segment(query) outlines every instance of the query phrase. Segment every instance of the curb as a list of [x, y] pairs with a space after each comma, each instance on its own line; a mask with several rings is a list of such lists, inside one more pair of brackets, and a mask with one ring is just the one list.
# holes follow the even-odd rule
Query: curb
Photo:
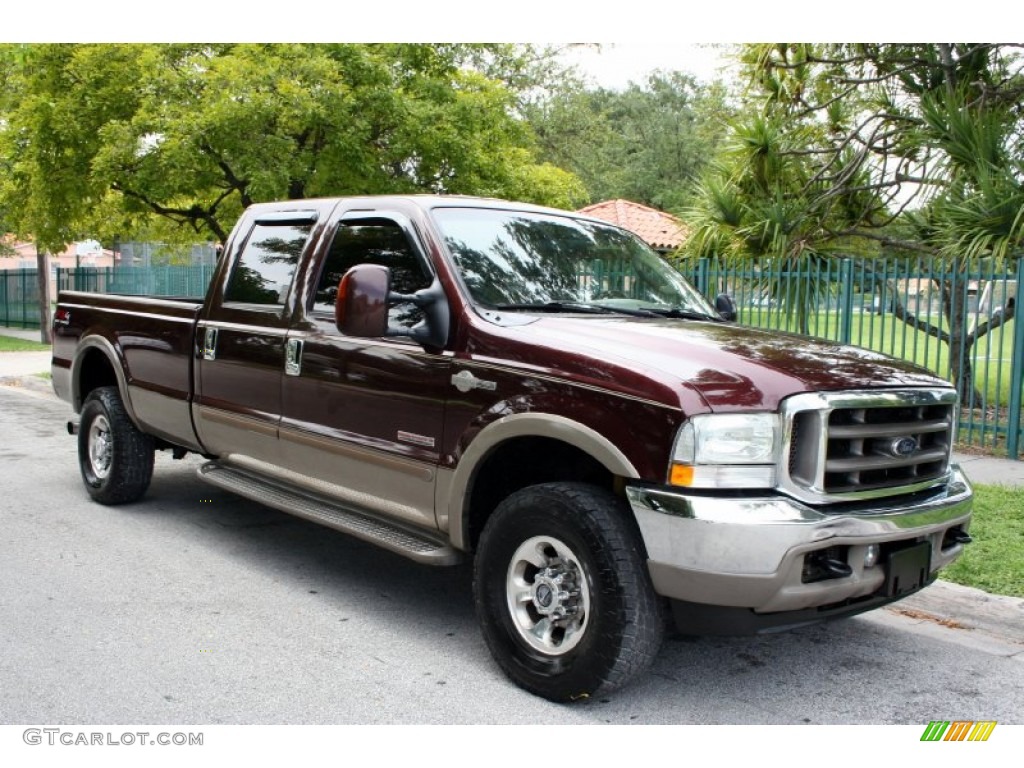
[[916, 619], [929, 621], [954, 629], [980, 632], [1019, 646], [1024, 652], [1024, 599], [996, 594], [942, 580], [936, 580], [933, 584], [918, 592], [884, 608], [886, 611]]

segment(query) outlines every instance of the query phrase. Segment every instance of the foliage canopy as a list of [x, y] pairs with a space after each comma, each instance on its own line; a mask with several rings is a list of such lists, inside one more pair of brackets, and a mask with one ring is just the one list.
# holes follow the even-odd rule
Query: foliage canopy
[[593, 201], [623, 198], [668, 211], [679, 210], [688, 200], [691, 190], [715, 148], [731, 112], [727, 103], [725, 87], [721, 83], [705, 84], [682, 72], [653, 72], [644, 83], [633, 83], [621, 92], [603, 88], [589, 89], [568, 80], [543, 99], [532, 103], [526, 113], [537, 135], [541, 156], [556, 165], [572, 171], [582, 179]]
[[742, 59], [749, 82], [746, 103], [711, 174], [705, 178], [690, 217], [698, 232], [689, 252], [732, 256], [789, 258], [802, 254], [879, 251], [869, 243], [948, 258], [1003, 257], [1020, 252], [1024, 241], [1024, 149], [1024, 60], [1015, 44], [805, 44], [777, 43], [743, 46]]
[[0, 98], [0, 155], [7, 167], [0, 188], [0, 207], [19, 231], [33, 234], [42, 247], [55, 249], [88, 231], [106, 238], [151, 225], [156, 217], [185, 226], [195, 235], [223, 240], [240, 211], [254, 201], [348, 194], [399, 193], [461, 193], [510, 197], [568, 208], [585, 199], [581, 184], [573, 175], [533, 158], [529, 128], [516, 114], [520, 89], [529, 79], [529, 50], [501, 45], [325, 44], [49, 44], [0, 46], [0, 68], [8, 87]]

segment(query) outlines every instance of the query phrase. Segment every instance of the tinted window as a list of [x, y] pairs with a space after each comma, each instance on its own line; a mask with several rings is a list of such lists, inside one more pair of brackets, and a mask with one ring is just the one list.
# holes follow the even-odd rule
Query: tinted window
[[297, 262], [308, 239], [312, 224], [294, 224], [276, 225], [256, 224], [234, 268], [225, 293], [224, 301], [276, 306], [283, 305], [293, 280]]
[[[383, 219], [368, 219], [343, 223], [339, 227], [333, 240], [322, 271], [314, 300], [313, 310], [333, 313], [338, 283], [347, 271], [358, 264], [375, 264], [389, 267], [392, 275], [392, 291], [409, 294], [430, 286], [431, 278], [401, 227], [394, 222]], [[390, 317], [393, 324], [411, 327], [423, 318], [422, 311], [408, 303], [390, 308]]]

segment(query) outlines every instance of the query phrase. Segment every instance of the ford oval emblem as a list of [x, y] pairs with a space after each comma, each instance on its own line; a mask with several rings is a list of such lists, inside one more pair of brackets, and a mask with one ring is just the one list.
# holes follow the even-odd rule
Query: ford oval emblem
[[915, 438], [907, 436], [894, 439], [890, 444], [889, 451], [892, 456], [899, 458], [904, 458], [909, 457], [916, 453], [919, 447], [918, 441]]

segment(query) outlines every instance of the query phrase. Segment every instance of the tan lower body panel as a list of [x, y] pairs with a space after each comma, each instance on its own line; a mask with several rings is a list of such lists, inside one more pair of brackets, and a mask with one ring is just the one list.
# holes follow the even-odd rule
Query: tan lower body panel
[[434, 565], [453, 565], [462, 561], [462, 554], [456, 550], [435, 530], [422, 530], [402, 525], [369, 512], [355, 503], [342, 503], [294, 486], [277, 478], [266, 477], [253, 467], [251, 462], [242, 462], [250, 466], [234, 466], [223, 461], [211, 461], [199, 468], [199, 476], [214, 485], [291, 514], [348, 534], [425, 564]]
[[437, 528], [434, 507], [434, 487], [437, 469], [431, 465], [299, 430], [282, 428], [280, 432], [280, 466], [284, 468], [289, 482], [308, 489], [420, 527]]

